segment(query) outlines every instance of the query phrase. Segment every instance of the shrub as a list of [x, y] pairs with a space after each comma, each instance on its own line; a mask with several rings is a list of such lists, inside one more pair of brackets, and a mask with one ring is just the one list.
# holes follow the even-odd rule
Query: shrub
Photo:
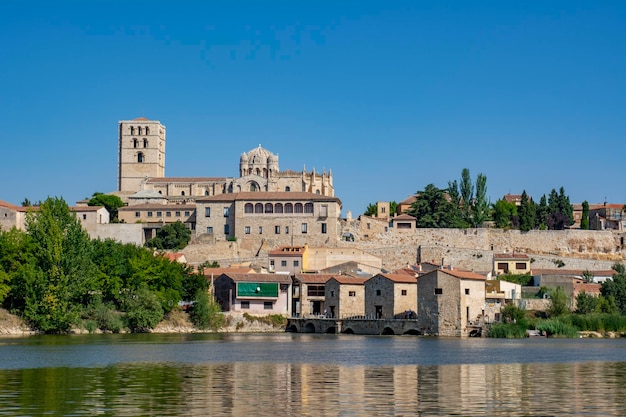
[[124, 301], [124, 305], [126, 312], [126, 320], [128, 328], [133, 332], [137, 333], [146, 332], [155, 327], [163, 318], [163, 310], [157, 296], [149, 290], [146, 286], [143, 286], [135, 292], [129, 294]]
[[200, 329], [211, 329], [216, 330], [224, 326], [225, 320], [220, 307], [213, 297], [209, 297], [206, 291], [200, 289], [196, 294], [195, 301], [190, 312], [190, 319], [195, 326]]

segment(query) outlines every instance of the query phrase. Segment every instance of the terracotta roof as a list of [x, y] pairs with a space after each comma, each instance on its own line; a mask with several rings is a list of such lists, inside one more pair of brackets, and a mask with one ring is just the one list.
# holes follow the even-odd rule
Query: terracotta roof
[[501, 253], [497, 254], [494, 254], [494, 259], [501, 259], [499, 260], [508, 259], [529, 259], [528, 255], [527, 254], [519, 253]]
[[132, 120], [137, 121], [148, 121], [150, 120], [144, 117], [139, 117]]
[[422, 276], [424, 276], [439, 272], [442, 272], [460, 279], [481, 280], [486, 281], [486, 276], [481, 275], [474, 272], [464, 270], [454, 269], [439, 269], [428, 272]]
[[392, 221], [404, 220], [415, 221], [416, 219], [416, 217], [410, 215], [405, 213], [406, 214], [401, 214], [397, 216], [392, 218]]
[[204, 268], [203, 273], [204, 271], [204, 276], [209, 278], [212, 276], [216, 278], [223, 274], [250, 274], [254, 273], [254, 269], [247, 267], [219, 267], [217, 268]]
[[522, 195], [520, 194], [505, 194], [503, 198], [505, 201], [513, 203], [518, 202], [522, 201], [521, 200]]
[[333, 279], [337, 281], [337, 282], [341, 284], [358, 285], [363, 285], [364, 283], [367, 279], [354, 277], [345, 275], [334, 275], [328, 280]]
[[336, 197], [320, 195], [314, 193], [302, 192], [241, 192], [237, 193], [229, 193], [212, 196], [200, 197], [195, 200], [198, 202], [222, 202], [245, 201], [298, 201], [331, 201], [341, 204], [341, 201]]
[[376, 278], [377, 276], [381, 276], [394, 282], [395, 283], [403, 283], [416, 284], [418, 279], [414, 276], [403, 273], [404, 274], [378, 274], [371, 278], [370, 279]]
[[[271, 256], [302, 256], [304, 252], [305, 247], [296, 247], [284, 246], [277, 249], [275, 249], [269, 252], [270, 257]], [[285, 249], [291, 249], [289, 248], [299, 249], [297, 250], [289, 251]]]
[[70, 209], [68, 210], [75, 212], [95, 212], [105, 207], [103, 206], [73, 206], [68, 208]]
[[155, 210], [167, 211], [186, 210], [184, 209], [195, 210], [197, 205], [193, 204], [172, 204], [144, 203], [142, 204], [137, 204], [118, 208], [118, 211], [127, 211], [146, 210], [150, 209]]
[[11, 203], [0, 200], [0, 207], [3, 207], [15, 210], [19, 209], [21, 207], [11, 204]]
[[399, 203], [397, 204], [402, 205], [411, 204], [417, 201], [417, 196], [419, 195], [412, 195], [407, 198]]
[[290, 276], [286, 274], [265, 274], [243, 273], [225, 273], [219, 276], [221, 277], [224, 276], [229, 278], [236, 282], [272, 282], [287, 283], [291, 283], [292, 281]]
[[336, 275], [330, 274], [304, 274], [300, 273], [295, 275], [295, 279], [303, 283], [310, 284], [324, 284], [330, 279]]
[[162, 256], [167, 259], [171, 261], [173, 261], [172, 262], [184, 257], [184, 254], [179, 252], [175, 253], [174, 253], [168, 252], [170, 253], [163, 253]]
[[207, 182], [205, 183], [223, 182], [227, 182], [233, 178], [219, 177], [151, 177], [145, 182], [150, 184], [159, 183], [200, 183]]

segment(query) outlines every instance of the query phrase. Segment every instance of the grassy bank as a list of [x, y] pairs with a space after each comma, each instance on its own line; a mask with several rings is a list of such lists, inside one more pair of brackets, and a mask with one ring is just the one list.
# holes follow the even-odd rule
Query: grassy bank
[[614, 334], [626, 334], [626, 316], [618, 314], [596, 313], [589, 314], [568, 314], [546, 319], [532, 317], [520, 319], [514, 322], [506, 323], [493, 324], [489, 330], [489, 337], [500, 338], [521, 338], [526, 337], [526, 330], [535, 330], [544, 333], [549, 337], [578, 337], [580, 332], [594, 332], [604, 335], [609, 333]]

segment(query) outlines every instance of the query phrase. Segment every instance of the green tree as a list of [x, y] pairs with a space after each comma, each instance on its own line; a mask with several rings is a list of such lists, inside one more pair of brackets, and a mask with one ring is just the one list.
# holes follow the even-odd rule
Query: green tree
[[548, 309], [548, 313], [550, 317], [557, 317], [564, 314], [569, 310], [568, 305], [568, 298], [564, 291], [562, 287], [558, 287], [550, 291], [550, 303]]
[[458, 206], [449, 201], [445, 190], [440, 189], [429, 183], [423, 191], [418, 192], [417, 200], [413, 203], [407, 213], [417, 218], [417, 227], [424, 228], [453, 228], [464, 227], [465, 225], [461, 218]]
[[598, 297], [593, 296], [583, 291], [576, 296], [576, 313], [581, 314], [587, 314], [595, 312], [598, 306]]
[[194, 303], [190, 315], [190, 319], [195, 326], [200, 329], [209, 329], [216, 330], [220, 328], [224, 325], [225, 320], [220, 307], [213, 297], [208, 294], [206, 290], [199, 290], [196, 294]]
[[515, 204], [507, 201], [505, 199], [500, 199], [495, 203], [493, 208], [492, 215], [494, 221], [497, 228], [508, 229], [514, 227], [517, 222], [518, 217], [517, 212], [517, 208]]
[[377, 215], [377, 203], [371, 203], [370, 205], [369, 203], [364, 213], [364, 215], [368, 216], [373, 217]]
[[88, 202], [88, 206], [104, 206], [110, 214], [111, 222], [118, 222], [118, 208], [125, 206], [120, 197], [115, 195], [105, 194], [99, 192], [95, 192], [92, 197]]
[[547, 201], [545, 194], [540, 198], [540, 201], [536, 209], [535, 228], [538, 229], [543, 230], [547, 229], [547, 219], [549, 212]]
[[558, 194], [555, 189], [551, 190], [548, 200], [548, 213], [546, 219], [546, 223], [549, 230], [562, 230], [573, 224], [573, 208], [569, 200], [569, 196], [565, 195], [564, 187], [561, 187]]
[[515, 304], [511, 303], [507, 303], [501, 310], [502, 317], [504, 322], [515, 323], [525, 319], [526, 314], [525, 310], [522, 309]]
[[521, 197], [521, 202], [519, 211], [519, 215], [520, 231], [528, 231], [533, 229], [535, 225], [536, 219], [536, 210], [535, 205], [532, 199], [528, 197], [525, 190], [524, 190]]
[[610, 280], [609, 278], [603, 282], [600, 290], [603, 297], [607, 299], [612, 296], [616, 307], [621, 314], [626, 314], [626, 274], [624, 264], [616, 263], [611, 267], [615, 272]]
[[479, 173], [476, 179], [475, 188], [475, 195], [473, 209], [473, 223], [474, 227], [478, 227], [488, 220], [489, 214], [489, 203], [486, 196], [487, 190], [487, 177], [481, 173]]
[[580, 228], [584, 230], [588, 230], [589, 228], [589, 204], [587, 201], [583, 201], [582, 206], [582, 213], [581, 217]]
[[152, 248], [164, 250], [176, 250], [184, 248], [189, 242], [191, 238], [191, 231], [182, 222], [178, 221], [177, 222], [165, 225], [157, 231], [155, 237], [146, 241], [145, 245]]
[[126, 312], [126, 319], [127, 325], [131, 332], [138, 333], [147, 332], [154, 327], [163, 319], [164, 313], [160, 303], [156, 295], [148, 289], [147, 285], [143, 285], [134, 292], [129, 293], [124, 301], [124, 308]]

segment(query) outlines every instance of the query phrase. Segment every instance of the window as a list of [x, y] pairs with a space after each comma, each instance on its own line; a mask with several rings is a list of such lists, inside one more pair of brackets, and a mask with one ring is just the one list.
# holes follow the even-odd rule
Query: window
[[469, 295], [470, 294], [470, 290], [469, 288], [465, 288], [465, 295]]
[[251, 232], [250, 226], [245, 226], [244, 230], [245, 232], [245, 234], [250, 234]]
[[148, 147], [148, 143], [147, 139], [143, 139], [143, 148], [147, 148]]
[[304, 206], [304, 213], [313, 214], [314, 210], [313, 204], [311, 203], [306, 203]]
[[271, 301], [265, 301], [264, 304], [264, 309], [267, 310], [272, 310], [273, 308], [273, 302]]
[[299, 261], [298, 260], [294, 260], [293, 262], [293, 266], [296, 267], [300, 266], [299, 265]]
[[330, 296], [333, 297], [335, 296], [335, 291], [333, 290], [331, 291], [330, 292]]
[[401, 290], [401, 294], [402, 296], [406, 296], [407, 294], [407, 290]]
[[526, 263], [521, 262], [517, 262], [519, 263], [516, 263], [516, 269], [519, 270], [525, 270], [526, 268]]
[[252, 214], [254, 212], [254, 208], [252, 204], [250, 203], [246, 203], [244, 207], [244, 213], [247, 214]]
[[273, 213], [273, 208], [274, 210], [273, 204], [269, 203], [266, 203], [265, 206], [265, 213]]
[[302, 223], [301, 228], [301, 230], [302, 234], [306, 234], [307, 232], [307, 227], [308, 229], [307, 223]]
[[153, 215], [154, 214], [150, 211], [148, 211], [147, 214], [148, 217], [152, 217]]
[[294, 206], [294, 213], [303, 213], [303, 205], [300, 203], [296, 203]]
[[176, 211], [175, 214], [176, 217], [180, 217], [181, 216], [181, 212], [180, 211]]
[[371, 228], [371, 224], [369, 223], [366, 224], [368, 230], [369, 229]]
[[320, 208], [320, 217], [327, 217], [328, 215], [328, 205], [322, 205]]
[[376, 296], [380, 296], [381, 295], [381, 291], [382, 290], [378, 289], [376, 291]]
[[286, 192], [290, 192], [290, 187], [288, 186], [286, 186], [285, 189]]
[[503, 272], [508, 272], [508, 263], [503, 262], [499, 262], [497, 265], [497, 269], [500, 270], [505, 271]]
[[263, 230], [262, 226], [259, 226], [259, 234], [262, 234], [263, 232]]
[[185, 211], [184, 214], [186, 217], [190, 216], [190, 211]]
[[281, 266], [284, 267], [288, 266], [287, 265], [287, 261], [286, 260], [282, 260], [281, 262]]
[[171, 212], [169, 211], [166, 212], [166, 217], [171, 217]]
[[293, 207], [292, 203], [286, 203], [284, 207], [285, 211], [285, 213], [293, 213]]
[[143, 163], [144, 161], [144, 157], [143, 153], [139, 152], [137, 155], [137, 162], [139, 163]]
[[229, 224], [225, 224], [224, 227], [224, 234], [228, 235], [229, 233]]
[[86, 214], [82, 214], [83, 221], [84, 220], [88, 219], [87, 218], [87, 215]]
[[162, 213], [161, 211], [157, 211], [156, 214], [157, 217], [162, 217]]
[[270, 260], [270, 270], [273, 270], [275, 266], [275, 262], [274, 260]]
[[280, 226], [275, 226], [275, 234], [280, 234]]
[[[137, 139], [133, 139], [133, 148], [137, 148], [138, 144], [138, 140]], [[131, 133], [132, 135], [132, 132]]]
[[207, 234], [212, 235], [213, 235], [213, 227], [209, 226], [208, 228], [207, 226]]
[[307, 296], [319, 296], [323, 297], [325, 294], [325, 286], [323, 285], [308, 285], [307, 288]]
[[223, 212], [224, 217], [229, 217], [229, 207], [224, 207]]
[[289, 234], [289, 226], [285, 226], [285, 234]]
[[327, 232], [327, 223], [322, 223], [321, 226], [321, 232], [322, 234], [326, 234]]
[[385, 207], [381, 207], [381, 213], [386, 213], [386, 208]]
[[349, 291], [348, 295], [350, 296], [348, 297], [354, 297], [356, 296], [356, 292], [354, 291]]
[[263, 213], [263, 204], [261, 203], [256, 203], [254, 208], [254, 212], [258, 214]]
[[181, 191], [181, 196], [185, 196], [185, 191], [183, 191], [185, 190]]
[[241, 308], [244, 309], [249, 309], [250, 307], [250, 302], [248, 301], [241, 301]]
[[435, 288], [435, 295], [442, 295], [443, 291], [442, 293], [442, 288]]
[[274, 212], [280, 214], [284, 213], [283, 212], [283, 207], [282, 203], [277, 203], [274, 208]]
[[141, 213], [137, 211], [136, 213], [135, 211], [135, 217], [140, 217], [141, 215]]
[[209, 207], [205, 207], [205, 217], [210, 217], [211, 208]]

